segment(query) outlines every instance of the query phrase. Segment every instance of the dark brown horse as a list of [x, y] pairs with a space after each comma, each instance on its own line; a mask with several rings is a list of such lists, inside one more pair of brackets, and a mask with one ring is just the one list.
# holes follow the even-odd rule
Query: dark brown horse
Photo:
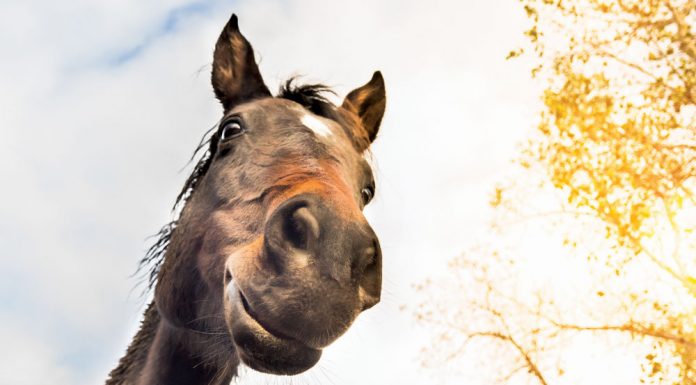
[[205, 151], [176, 202], [184, 204], [177, 221], [165, 227], [143, 263], [153, 265], [150, 284], [155, 286], [154, 300], [146, 310], [142, 325], [117, 367], [110, 374], [107, 384], [227, 384], [236, 374], [240, 362], [262, 372], [287, 375], [303, 372], [317, 363], [323, 348], [343, 334], [360, 312], [375, 305], [381, 297], [381, 254], [377, 237], [361, 212], [374, 195], [374, 178], [363, 155], [376, 136], [385, 107], [385, 90], [381, 74], [376, 72], [369, 83], [349, 93], [340, 107], [330, 103], [323, 96], [328, 89], [320, 85], [296, 86], [289, 80], [274, 98], [259, 73], [251, 46], [239, 31], [236, 15], [232, 15], [216, 43], [212, 73], [212, 88], [225, 110], [221, 122], [204, 146]]

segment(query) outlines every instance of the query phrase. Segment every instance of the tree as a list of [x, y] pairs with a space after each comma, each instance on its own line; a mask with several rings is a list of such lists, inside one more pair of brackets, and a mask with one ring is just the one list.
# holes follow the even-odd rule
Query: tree
[[[499, 235], [452, 262], [459, 275], [454, 293], [472, 292], [456, 299], [461, 306], [430, 300], [418, 311], [419, 318], [441, 327], [441, 344], [453, 346], [444, 358], [452, 359], [474, 340], [494, 341], [495, 357], [509, 356], [501, 383], [521, 374], [541, 384], [560, 382], [566, 370], [556, 360], [567, 345], [569, 336], [590, 334], [599, 339], [628, 338], [622, 343], [643, 356], [641, 382], [696, 384], [696, 106], [696, 0], [520, 0], [529, 18], [528, 47], [510, 52], [509, 58], [526, 55], [536, 62], [532, 75], [545, 84], [537, 130], [520, 153], [521, 178], [495, 189], [491, 202]], [[501, 247], [502, 234], [518, 231], [511, 223], [542, 221], [548, 234], [562, 235], [564, 251], [583, 259], [590, 281], [583, 293], [556, 294], [553, 287], [520, 288], [520, 253]], [[539, 195], [561, 197], [556, 203], [530, 204]], [[531, 175], [538, 177], [539, 183], [529, 183]], [[436, 290], [431, 283], [421, 289]]]
[[[655, 217], [665, 217], [680, 237], [694, 228], [685, 226], [677, 218], [687, 200], [694, 204], [693, 186], [696, 166], [696, 1], [679, 2], [638, 0], [633, 2], [583, 1], [522, 1], [534, 25], [527, 33], [540, 61], [537, 73], [542, 72], [549, 84], [543, 98], [545, 108], [539, 124], [540, 138], [529, 146], [527, 155], [530, 161], [539, 161], [548, 166], [548, 174], [555, 187], [567, 191], [569, 202], [598, 216], [607, 224], [608, 235], [635, 253], [651, 253], [645, 242], [657, 231]], [[654, 255], [654, 263], [678, 279], [696, 296], [695, 279], [687, 275], [681, 250], [675, 250], [671, 264]], [[560, 46], [546, 43], [546, 36], [563, 37]]]

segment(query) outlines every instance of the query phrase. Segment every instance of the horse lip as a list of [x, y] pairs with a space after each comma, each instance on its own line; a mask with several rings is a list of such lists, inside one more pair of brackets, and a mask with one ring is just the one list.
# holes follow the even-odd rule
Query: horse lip
[[249, 316], [252, 319], [262, 327], [266, 331], [270, 334], [280, 339], [292, 341], [307, 346], [304, 343], [281, 332], [276, 329], [269, 327], [266, 323], [261, 320], [251, 307], [248, 302], [241, 290], [237, 289], [243, 308]]
[[243, 294], [232, 280], [226, 289], [228, 302], [226, 314], [227, 322], [239, 355], [243, 362], [253, 369], [263, 372], [274, 374], [292, 375], [304, 372], [317, 363], [323, 350], [311, 347], [295, 339], [289, 338], [276, 331], [272, 332], [259, 322], [257, 318], [248, 311], [251, 309]]

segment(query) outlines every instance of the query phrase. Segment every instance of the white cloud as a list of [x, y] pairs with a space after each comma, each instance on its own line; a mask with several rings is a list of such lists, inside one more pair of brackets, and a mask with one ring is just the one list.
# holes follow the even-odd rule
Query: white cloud
[[[218, 119], [220, 110], [208, 84], [213, 42], [232, 11], [239, 15], [241, 29], [256, 48], [267, 83], [272, 88], [289, 75], [297, 73], [334, 85], [341, 94], [368, 81], [374, 70], [382, 70], [387, 84], [388, 106], [380, 137], [373, 150], [378, 173], [378, 198], [367, 212], [384, 246], [384, 302], [360, 317], [356, 325], [326, 353], [319, 367], [294, 382], [347, 384], [424, 383], [429, 379], [417, 366], [417, 353], [427, 338], [426, 330], [414, 332], [410, 314], [399, 311], [399, 305], [412, 301], [411, 282], [444, 268], [446, 259], [458, 253], [482, 226], [489, 185], [506, 165], [515, 143], [531, 120], [535, 93], [527, 79], [528, 67], [502, 60], [519, 39], [524, 19], [516, 1], [368, 1], [334, 2], [299, 0], [227, 4], [178, 1], [173, 3], [135, 1], [7, 2], [0, 6], [0, 45], [13, 54], [0, 63], [0, 103], [6, 107], [0, 115], [0, 173], [4, 179], [0, 214], [0, 266], [7, 290], [15, 289], [12, 303], [3, 299], [0, 316], [13, 319], [10, 332], [27, 353], [35, 351], [40, 360], [25, 360], [25, 354], [0, 364], [0, 374], [12, 368], [42, 366], [34, 372], [58, 371], [54, 384], [100, 381], [124, 349], [137, 321], [139, 300], [128, 294], [135, 280], [129, 278], [146, 245], [145, 238], [169, 219], [169, 208], [186, 175], [176, 172], [184, 165], [202, 133]], [[260, 383], [271, 381], [264, 376], [248, 374]]]
[[44, 383], [49, 378], [52, 383], [61, 384], [73, 383], [72, 373], [66, 368], [62, 367], [58, 364], [59, 358], [54, 348], [30, 333], [11, 331], [8, 327], [13, 327], [12, 331], [17, 330], [17, 325], [12, 325], [10, 320], [2, 319], [3, 327], [0, 331], [0, 338], [3, 342], [4, 348], [0, 350], [0, 359], [4, 363], [0, 367], [0, 383], [18, 385], [30, 385]]

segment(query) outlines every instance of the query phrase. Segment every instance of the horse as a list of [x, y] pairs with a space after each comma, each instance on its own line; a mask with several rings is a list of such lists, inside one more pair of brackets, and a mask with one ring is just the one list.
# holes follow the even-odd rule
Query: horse
[[188, 384], [227, 384], [236, 377], [240, 363], [259, 371], [279, 375], [294, 375], [310, 369], [319, 361], [323, 349], [344, 334], [359, 314], [380, 302], [382, 267], [381, 244], [362, 212], [375, 194], [375, 180], [365, 154], [377, 135], [387, 102], [382, 74], [377, 70], [369, 82], [349, 92], [339, 107], [328, 100], [329, 88], [321, 84], [298, 85], [292, 78], [281, 85], [279, 93], [274, 97], [263, 81], [250, 43], [241, 33], [234, 13], [223, 29], [215, 45], [211, 74], [213, 91], [223, 108], [223, 116], [199, 145], [197, 152], [202, 154], [176, 200], [177, 220], [165, 226], [140, 264], [149, 268], [149, 288], [154, 290], [153, 299], [145, 311], [141, 325], [121, 360], [106, 381], [106, 385]]

